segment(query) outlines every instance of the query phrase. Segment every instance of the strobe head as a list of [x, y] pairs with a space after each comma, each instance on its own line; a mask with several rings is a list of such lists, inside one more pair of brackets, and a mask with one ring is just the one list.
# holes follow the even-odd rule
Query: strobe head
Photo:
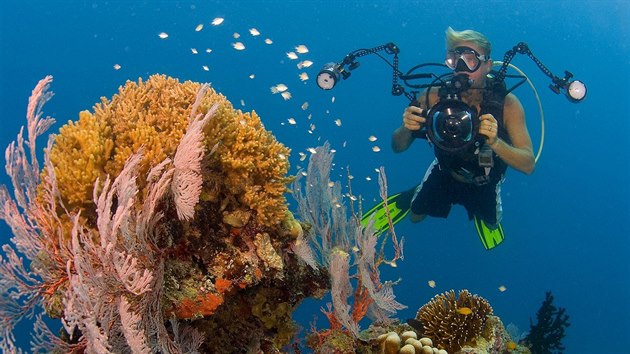
[[582, 101], [586, 97], [587, 91], [586, 85], [582, 81], [576, 80], [569, 83], [566, 88], [566, 95], [568, 99], [572, 102], [577, 103]]
[[334, 62], [330, 62], [325, 64], [320, 71], [317, 76], [317, 83], [320, 88], [324, 90], [331, 90], [341, 78], [341, 74], [340, 65]]

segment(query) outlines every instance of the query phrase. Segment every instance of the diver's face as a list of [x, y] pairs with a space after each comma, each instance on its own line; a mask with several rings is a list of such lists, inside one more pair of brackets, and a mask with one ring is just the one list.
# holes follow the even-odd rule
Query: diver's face
[[[487, 60], [485, 61], [481, 61], [479, 66], [476, 70], [472, 72], [465, 70], [457, 70], [457, 68], [453, 69], [455, 74], [464, 74], [474, 81], [473, 87], [480, 87], [484, 85], [486, 75], [491, 71], [492, 67], [492, 60]], [[455, 48], [467, 47], [472, 49], [481, 55], [486, 55], [486, 53], [478, 46], [474, 43], [470, 42], [461, 42], [456, 44]], [[454, 64], [457, 65], [457, 63]]]

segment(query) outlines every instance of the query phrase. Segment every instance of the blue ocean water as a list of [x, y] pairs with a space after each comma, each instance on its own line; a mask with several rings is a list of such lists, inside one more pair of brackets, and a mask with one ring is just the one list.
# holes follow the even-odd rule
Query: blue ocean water
[[[501, 319], [526, 331], [547, 290], [553, 291], [556, 305], [567, 309], [571, 323], [564, 341], [567, 353], [583, 353], [592, 346], [609, 353], [628, 353], [626, 338], [630, 330], [630, 199], [630, 132], [629, 128], [630, 4], [627, 0], [577, 1], [304, 1], [40, 1], [0, 1], [0, 144], [4, 148], [13, 140], [24, 122], [28, 96], [38, 80], [51, 73], [55, 97], [45, 106], [45, 113], [58, 119], [54, 130], [100, 100], [101, 96], [111, 97], [124, 82], [160, 72], [184, 80], [209, 82], [242, 110], [255, 110], [278, 139], [292, 149], [292, 174], [305, 165], [297, 155], [328, 140], [336, 151], [334, 177], [345, 182], [347, 165], [354, 177], [352, 189], [369, 203], [378, 198], [375, 167], [385, 166], [390, 192], [404, 190], [420, 181], [433, 156], [430, 146], [419, 140], [404, 154], [394, 154], [390, 147], [390, 133], [400, 125], [402, 112], [409, 101], [391, 95], [391, 68], [374, 55], [360, 58], [361, 67], [332, 91], [321, 91], [313, 79], [323, 63], [341, 60], [349, 51], [394, 42], [399, 46], [401, 71], [423, 62], [440, 62], [443, 57], [445, 28], [476, 29], [492, 40], [494, 58], [500, 60], [504, 52], [520, 41], [526, 41], [536, 56], [559, 77], [567, 69], [588, 85], [588, 98], [576, 105], [548, 90], [549, 80], [523, 55], [512, 62], [525, 71], [538, 89], [545, 112], [544, 151], [532, 176], [509, 170], [503, 190], [504, 222], [507, 238], [503, 245], [490, 252], [483, 250], [462, 207], [455, 207], [448, 219], [430, 219], [416, 225], [404, 220], [397, 226], [397, 235], [405, 237], [405, 259], [394, 269], [384, 269], [383, 279], [402, 279], [395, 289], [398, 300], [408, 306], [398, 317], [409, 318], [437, 292], [465, 288], [488, 299]], [[536, 149], [540, 143], [542, 132], [536, 99], [525, 85], [515, 92], [524, 105], [529, 130]], [[317, 314], [320, 326], [327, 322], [318, 312], [322, 302], [307, 301], [294, 315], [306, 329]], [[302, 43], [310, 50], [298, 60], [310, 59], [315, 65], [301, 71], [286, 54]], [[294, 97], [287, 101], [269, 91], [269, 86], [285, 83]], [[0, 243], [7, 243], [11, 234], [4, 224], [0, 228]], [[209, 25], [216, 16], [226, 19], [219, 27]], [[246, 50], [236, 52], [231, 44], [240, 41]], [[301, 82], [299, 73], [306, 72], [311, 79]], [[251, 36], [250, 28], [259, 29], [261, 36]], [[27, 349], [28, 335], [18, 336]], [[9, 179], [1, 173], [0, 183], [9, 184]], [[426, 281], [435, 280], [437, 287], [430, 288]], [[160, 32], [168, 33], [169, 38], [159, 39]], [[379, 139], [373, 143], [367, 139], [372, 134]], [[195, 31], [197, 24], [204, 24], [204, 30]]]

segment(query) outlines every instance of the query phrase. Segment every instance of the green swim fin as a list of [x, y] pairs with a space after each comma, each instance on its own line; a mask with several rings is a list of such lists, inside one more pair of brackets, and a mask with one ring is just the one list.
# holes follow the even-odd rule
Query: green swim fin
[[[401, 221], [409, 213], [411, 205], [411, 201], [415, 192], [416, 188], [415, 186], [407, 191], [388, 196], [387, 203], [393, 226], [394, 225]], [[374, 220], [374, 225], [375, 233], [377, 236], [389, 229], [389, 225], [384, 201], [381, 201], [363, 214], [361, 222], [363, 227], [367, 226], [372, 217]]]
[[474, 218], [474, 223], [479, 237], [483, 245], [486, 250], [490, 250], [494, 248], [503, 242], [504, 238], [504, 234], [503, 229], [501, 223], [494, 229], [489, 228], [485, 222], [481, 219], [476, 216]]

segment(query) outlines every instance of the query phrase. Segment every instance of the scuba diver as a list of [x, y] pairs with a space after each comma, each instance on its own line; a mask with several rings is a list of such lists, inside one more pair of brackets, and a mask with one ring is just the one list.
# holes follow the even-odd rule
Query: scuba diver
[[[502, 216], [501, 187], [508, 166], [530, 175], [535, 169], [535, 161], [532, 144], [525, 121], [525, 115], [522, 105], [516, 96], [510, 93], [505, 96], [500, 92], [490, 92], [496, 86], [490, 85], [492, 65], [491, 55], [491, 44], [483, 34], [472, 30], [456, 31], [449, 27], [446, 31], [446, 44], [447, 50], [445, 63], [456, 75], [464, 75], [471, 83], [469, 88], [461, 94], [461, 100], [479, 112], [478, 133], [486, 139], [483, 146], [452, 153], [435, 147], [436, 158], [427, 170], [422, 182], [415, 188], [411, 201], [410, 219], [414, 222], [418, 222], [429, 216], [446, 218], [453, 204], [461, 204], [466, 208], [470, 220], [474, 218], [478, 227], [486, 228], [485, 233], [502, 232], [499, 228]], [[430, 89], [413, 104], [405, 109], [401, 126], [395, 130], [392, 137], [392, 146], [395, 153], [407, 150], [417, 136], [417, 132], [426, 125], [426, 112], [439, 101], [438, 91]], [[484, 150], [489, 152], [488, 147], [492, 152], [493, 167], [480, 166], [479, 152]], [[503, 239], [503, 235], [496, 235], [498, 242]]]
[[[540, 99], [533, 84], [522, 71], [510, 63], [516, 54], [527, 55], [552, 82], [549, 88], [556, 94], [564, 93], [571, 103], [583, 102], [588, 91], [583, 81], [572, 80], [573, 74], [565, 69], [563, 78], [556, 76], [534, 55], [525, 42], [520, 42], [505, 53], [503, 61], [490, 60], [491, 44], [483, 34], [472, 30], [456, 31], [449, 27], [446, 31], [446, 64], [430, 63], [418, 64], [405, 73], [398, 70], [398, 56], [400, 49], [392, 42], [366, 49], [357, 49], [347, 54], [342, 61], [325, 63], [317, 77], [317, 85], [323, 90], [331, 90], [342, 80], [348, 79], [359, 66], [358, 58], [372, 54], [378, 56], [393, 68], [392, 94], [398, 96], [405, 95], [411, 103], [403, 113], [402, 125], [393, 132], [392, 145], [394, 152], [404, 152], [418, 138], [426, 139], [434, 147], [435, 159], [418, 185], [388, 197], [363, 213], [361, 222], [364, 227], [372, 226], [376, 235], [391, 231], [391, 227], [410, 215], [411, 221], [418, 222], [429, 216], [446, 218], [454, 204], [463, 205], [474, 222], [477, 233], [485, 249], [490, 250], [503, 242], [501, 188], [508, 166], [527, 174], [532, 174], [542, 151], [544, 134], [544, 116]], [[538, 102], [541, 124], [541, 140], [535, 156], [526, 123], [524, 110], [518, 98], [510, 92], [525, 82], [529, 82]], [[427, 66], [446, 67], [450, 72], [440, 75], [417, 71]], [[505, 78], [519, 79], [517, 83], [507, 90]], [[393, 56], [393, 64], [385, 59], [380, 52]], [[416, 80], [432, 79], [430, 84], [416, 84]], [[512, 68], [522, 75], [509, 75], [507, 69]], [[493, 65], [502, 65], [498, 71], [492, 71]], [[401, 79], [405, 85], [398, 84]], [[405, 87], [415, 90], [406, 91]]]

